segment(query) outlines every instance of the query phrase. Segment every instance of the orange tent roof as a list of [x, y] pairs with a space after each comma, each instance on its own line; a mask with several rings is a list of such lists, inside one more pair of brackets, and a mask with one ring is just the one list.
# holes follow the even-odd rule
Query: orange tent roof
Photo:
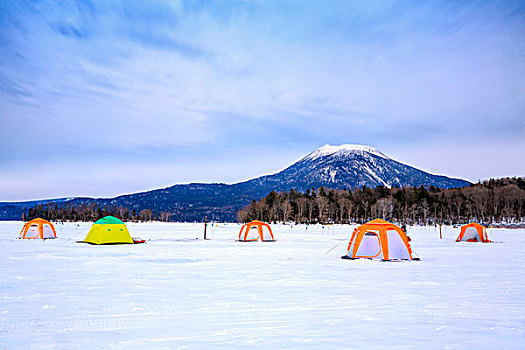
[[42, 223], [53, 224], [47, 220], [41, 218], [37, 218], [32, 220], [31, 220], [26, 223], [27, 224], [40, 223], [44, 224]]
[[378, 225], [395, 225], [382, 219], [375, 219], [371, 221], [370, 221], [363, 225], [373, 225], [371, 224]]

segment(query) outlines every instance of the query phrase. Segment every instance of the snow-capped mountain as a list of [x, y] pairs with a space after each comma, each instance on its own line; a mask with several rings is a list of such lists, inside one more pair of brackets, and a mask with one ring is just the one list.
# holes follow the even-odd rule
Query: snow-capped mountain
[[311, 153], [301, 160], [316, 160], [323, 157], [328, 156], [348, 156], [356, 154], [364, 155], [371, 154], [383, 158], [388, 159], [392, 159], [382, 153], [374, 147], [364, 145], [348, 144], [337, 146], [327, 144]]
[[336, 146], [326, 145], [311, 153], [281, 172], [274, 175], [263, 177], [264, 181], [269, 181], [276, 185], [288, 184], [303, 189], [323, 186], [331, 188], [354, 188], [363, 186], [374, 187], [381, 185], [388, 187], [396, 186], [432, 186], [444, 188], [461, 187], [471, 184], [466, 181], [442, 176], [434, 175], [396, 161], [373, 147], [361, 145], [346, 145]]
[[343, 189], [357, 188], [365, 185], [369, 187], [386, 186], [432, 186], [444, 188], [461, 187], [471, 185], [468, 181], [430, 174], [392, 159], [373, 147], [360, 145], [345, 145], [337, 146], [325, 145], [306, 156], [287, 168], [277, 173], [234, 184], [194, 184], [176, 185], [161, 189], [121, 196], [109, 199], [81, 198], [40, 201], [34, 202], [0, 203], [0, 219], [20, 219], [23, 210], [38, 204], [52, 202], [62, 205], [67, 202], [71, 205], [97, 203], [101, 206], [122, 206], [137, 210], [150, 209], [156, 212], [167, 211], [172, 213], [171, 218], [178, 221], [189, 221], [200, 220], [205, 216], [216, 221], [234, 221], [237, 211], [252, 200], [262, 198], [271, 191], [287, 191], [294, 189], [303, 191], [313, 187], [318, 188], [322, 186], [326, 188]]

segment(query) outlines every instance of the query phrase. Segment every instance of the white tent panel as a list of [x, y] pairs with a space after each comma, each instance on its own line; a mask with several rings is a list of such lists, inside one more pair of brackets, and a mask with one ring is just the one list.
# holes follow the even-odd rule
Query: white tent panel
[[464, 237], [463, 235], [462, 241], [466, 241], [470, 239], [475, 238], [479, 239], [479, 235], [477, 230], [473, 227], [468, 227], [465, 232]]
[[262, 226], [263, 240], [266, 241], [271, 241], [272, 239], [272, 235], [271, 237], [270, 232], [267, 226]]
[[53, 231], [50, 225], [48, 224], [44, 224], [43, 227], [43, 238], [55, 238]]
[[373, 232], [366, 232], [363, 237], [357, 250], [356, 257], [379, 257], [379, 253], [381, 252], [379, 237], [377, 233]]
[[389, 259], [411, 259], [407, 248], [399, 233], [395, 230], [387, 230], [386, 232], [388, 241]]
[[37, 224], [32, 224], [28, 230], [26, 236], [24, 237], [29, 238], [35, 238], [39, 237], [39, 228]]
[[247, 235], [246, 240], [254, 240], [259, 239], [259, 234], [258, 229], [256, 226], [252, 226], [249, 230]]

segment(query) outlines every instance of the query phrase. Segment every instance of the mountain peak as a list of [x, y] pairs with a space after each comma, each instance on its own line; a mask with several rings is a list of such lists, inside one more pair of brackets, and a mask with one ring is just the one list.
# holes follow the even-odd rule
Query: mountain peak
[[317, 159], [321, 157], [327, 156], [338, 155], [347, 155], [351, 153], [368, 153], [386, 159], [392, 159], [381, 152], [372, 146], [352, 144], [332, 145], [326, 144], [308, 155], [303, 159], [312, 160]]

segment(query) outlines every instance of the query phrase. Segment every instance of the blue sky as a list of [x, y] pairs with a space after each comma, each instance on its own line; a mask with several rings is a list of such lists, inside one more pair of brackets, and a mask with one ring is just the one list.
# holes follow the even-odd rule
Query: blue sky
[[152, 1], [5, 1], [0, 3], [0, 201], [21, 200], [68, 196], [110, 196], [189, 182], [235, 182], [278, 171], [324, 144], [358, 143], [374, 146], [393, 158], [428, 171], [475, 181], [492, 177], [525, 175], [525, 1]]

